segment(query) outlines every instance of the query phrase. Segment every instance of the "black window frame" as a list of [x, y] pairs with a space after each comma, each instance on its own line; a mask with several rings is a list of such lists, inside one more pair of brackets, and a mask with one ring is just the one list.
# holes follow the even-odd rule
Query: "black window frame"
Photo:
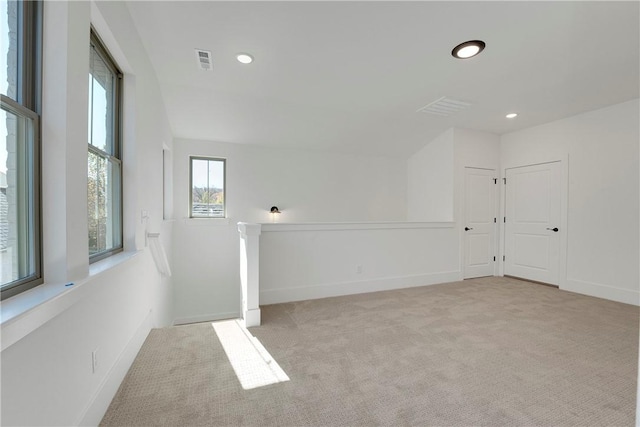
[[41, 128], [40, 124], [42, 89], [42, 54], [43, 2], [39, 0], [31, 1], [18, 1], [17, 19], [18, 23], [17, 40], [17, 63], [16, 100], [0, 93], [0, 103], [2, 109], [12, 114], [23, 117], [33, 121], [33, 144], [27, 152], [29, 156], [31, 172], [28, 177], [31, 193], [28, 198], [32, 208], [30, 240], [27, 244], [33, 244], [33, 274], [7, 283], [0, 283], [0, 301], [35, 287], [43, 283], [42, 264], [41, 165]]
[[[205, 156], [189, 156], [189, 202], [188, 211], [190, 219], [227, 219], [227, 166], [225, 158]], [[198, 215], [193, 215], [193, 160], [217, 161], [222, 163], [223, 167], [223, 216]]]
[[118, 191], [119, 197], [119, 211], [117, 220], [119, 224], [119, 245], [113, 248], [92, 254], [89, 254], [89, 264], [93, 263], [111, 256], [124, 250], [124, 223], [123, 225], [124, 212], [123, 181], [124, 169], [122, 157], [122, 125], [123, 119], [122, 115], [123, 93], [122, 86], [123, 74], [102, 40], [92, 25], [90, 31], [90, 50], [92, 46], [116, 77], [114, 81], [115, 86], [114, 90], [115, 100], [114, 104], [113, 143], [113, 153], [109, 153], [93, 145], [88, 140], [88, 155], [91, 154], [97, 155], [106, 160], [118, 163], [120, 172]]

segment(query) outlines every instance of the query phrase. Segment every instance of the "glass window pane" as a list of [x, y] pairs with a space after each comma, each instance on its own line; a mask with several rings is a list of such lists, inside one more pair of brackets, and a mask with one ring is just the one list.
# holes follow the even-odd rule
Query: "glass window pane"
[[89, 87], [88, 136], [89, 151], [88, 158], [88, 232], [90, 261], [93, 262], [122, 249], [122, 166], [119, 158], [118, 137], [120, 119], [118, 105], [119, 92], [118, 87], [119, 83], [117, 68], [101, 43], [98, 36], [92, 32], [90, 47], [90, 66], [88, 82]]
[[114, 148], [114, 118], [115, 110], [114, 106], [115, 94], [115, 76], [92, 45], [90, 52], [90, 65], [89, 88], [90, 103], [89, 120], [89, 144], [98, 148], [111, 155], [115, 155]]
[[0, 120], [3, 124], [0, 129], [0, 276], [2, 287], [10, 287], [12, 282], [36, 275], [35, 254], [35, 235], [33, 175], [34, 169], [32, 154], [34, 147], [34, 122], [30, 119], [0, 109]]
[[122, 245], [121, 236], [120, 196], [120, 164], [116, 161], [103, 157], [89, 151], [88, 162], [88, 219], [89, 241], [89, 256], [117, 248]]
[[211, 216], [217, 216], [224, 217], [224, 162], [220, 161], [209, 161], [209, 186], [208, 190], [210, 195], [209, 199], [210, 201], [210, 211], [213, 215]]
[[192, 184], [192, 196], [191, 217], [225, 217], [224, 180], [224, 168], [225, 164], [224, 160], [191, 159], [192, 165], [192, 176], [191, 180]]
[[17, 101], [18, 52], [18, 9], [21, 3], [14, 1], [0, 0], [0, 89], [1, 93]]

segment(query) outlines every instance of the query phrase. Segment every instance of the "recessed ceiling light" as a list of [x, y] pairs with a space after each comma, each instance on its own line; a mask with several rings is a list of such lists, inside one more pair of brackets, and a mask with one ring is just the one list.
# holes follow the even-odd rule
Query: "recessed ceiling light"
[[477, 40], [473, 40], [462, 43], [458, 45], [453, 49], [451, 53], [455, 58], [462, 59], [467, 59], [477, 55], [484, 49], [486, 45], [483, 41]]
[[516, 113], [510, 113], [505, 116], [505, 117], [509, 119], [512, 119], [518, 116], [518, 114]]
[[248, 64], [252, 62], [253, 62], [253, 57], [250, 55], [246, 53], [241, 53], [236, 56], [236, 57], [239, 62], [243, 64]]

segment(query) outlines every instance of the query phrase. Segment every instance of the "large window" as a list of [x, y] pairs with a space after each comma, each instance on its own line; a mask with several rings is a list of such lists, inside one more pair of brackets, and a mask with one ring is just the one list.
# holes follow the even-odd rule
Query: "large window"
[[223, 159], [200, 157], [190, 157], [190, 217], [195, 218], [223, 218], [226, 216], [225, 193], [225, 160]]
[[122, 250], [122, 173], [121, 150], [121, 80], [122, 76], [115, 63], [93, 30], [91, 34], [90, 53], [88, 131], [88, 232], [90, 261], [95, 261]]
[[33, 1], [14, 1], [0, 0], [0, 89], [1, 95], [0, 124], [0, 279], [2, 300], [42, 283], [41, 270], [40, 196], [40, 140], [39, 125], [41, 73], [41, 3]]

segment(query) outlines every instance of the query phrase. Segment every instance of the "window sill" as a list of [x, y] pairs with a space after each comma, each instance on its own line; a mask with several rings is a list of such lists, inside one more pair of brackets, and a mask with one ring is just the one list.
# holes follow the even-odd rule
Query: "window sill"
[[140, 252], [130, 251], [122, 251], [113, 255], [90, 264], [89, 267], [89, 273], [88, 277], [89, 279], [100, 274], [105, 271], [110, 269], [136, 256]]
[[122, 252], [91, 264], [89, 268], [89, 275], [85, 278], [72, 284], [66, 283], [45, 283], [0, 302], [1, 350], [3, 351], [30, 333], [66, 310], [85, 297], [91, 290], [90, 281], [97, 276], [135, 257], [140, 252]]

